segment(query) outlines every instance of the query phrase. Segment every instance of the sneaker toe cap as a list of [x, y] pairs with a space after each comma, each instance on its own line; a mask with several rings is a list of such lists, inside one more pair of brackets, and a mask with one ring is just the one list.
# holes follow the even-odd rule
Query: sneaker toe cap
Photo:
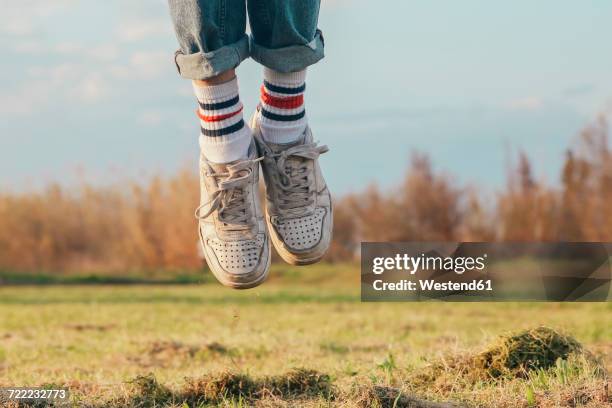
[[296, 251], [306, 251], [311, 250], [321, 243], [325, 232], [325, 218], [327, 211], [325, 208], [319, 207], [312, 214], [303, 217], [287, 219], [280, 222], [275, 225], [277, 231], [287, 248]]
[[269, 261], [269, 249], [267, 240], [263, 234], [259, 234], [256, 239], [250, 240], [224, 241], [217, 239], [209, 239], [205, 248], [207, 251], [206, 259], [212, 271], [217, 277], [223, 283], [229, 286], [248, 286], [252, 283], [260, 280], [267, 272]]

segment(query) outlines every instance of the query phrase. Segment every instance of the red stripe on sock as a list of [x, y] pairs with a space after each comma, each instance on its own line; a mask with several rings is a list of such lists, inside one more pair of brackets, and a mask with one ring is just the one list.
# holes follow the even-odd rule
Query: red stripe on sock
[[216, 122], [224, 120], [232, 117], [240, 113], [243, 109], [242, 105], [237, 111], [230, 113], [221, 115], [217, 115], [209, 116], [202, 114], [200, 110], [198, 108], [197, 113], [198, 117], [202, 120], [208, 122]]
[[287, 109], [294, 109], [299, 107], [304, 104], [304, 98], [303, 94], [287, 97], [279, 97], [271, 95], [267, 93], [264, 86], [262, 84], [261, 89], [261, 100], [263, 103], [276, 108]]

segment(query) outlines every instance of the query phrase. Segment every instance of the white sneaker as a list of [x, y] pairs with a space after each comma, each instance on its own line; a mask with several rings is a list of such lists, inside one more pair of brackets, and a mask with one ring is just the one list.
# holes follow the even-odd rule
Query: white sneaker
[[328, 249], [332, 238], [333, 218], [331, 196], [321, 172], [318, 160], [319, 155], [328, 151], [327, 146], [317, 146], [308, 126], [299, 141], [289, 144], [266, 143], [261, 135], [256, 114], [252, 120], [251, 126], [260, 153], [263, 157], [262, 165], [266, 189], [266, 219], [272, 242], [280, 256], [287, 262], [294, 265], [305, 265], [317, 262], [322, 258]]
[[257, 157], [255, 144], [252, 143], [249, 152], [249, 158], [225, 164], [210, 163], [202, 154], [200, 160], [201, 204], [196, 211], [196, 217], [199, 221], [199, 232], [204, 255], [209, 267], [217, 279], [224, 285], [238, 289], [250, 288], [261, 284], [267, 277], [271, 258], [269, 242], [260, 202], [258, 189], [259, 171], [259, 161]]

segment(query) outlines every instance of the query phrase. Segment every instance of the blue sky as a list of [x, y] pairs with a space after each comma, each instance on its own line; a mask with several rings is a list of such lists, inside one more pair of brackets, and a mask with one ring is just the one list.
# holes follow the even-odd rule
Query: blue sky
[[[307, 110], [317, 139], [331, 147], [322, 164], [334, 192], [357, 190], [373, 180], [388, 186], [402, 178], [411, 150], [427, 151], [437, 168], [448, 172], [459, 181], [495, 189], [503, 184], [509, 155], [521, 147], [533, 157], [539, 178], [556, 183], [563, 153], [578, 131], [598, 114], [612, 111], [612, 54], [609, 43], [612, 33], [612, 1], [489, 1], [323, 0], [320, 24], [326, 38], [326, 58], [308, 72]], [[42, 187], [52, 180], [70, 184], [82, 179], [103, 184], [128, 178], [139, 179], [158, 173], [170, 173], [196, 162], [198, 125], [189, 83], [177, 77], [171, 57], [176, 46], [165, 0], [109, 0], [105, 2], [68, 0], [0, 0], [0, 72], [0, 189], [18, 191]], [[248, 60], [239, 69], [240, 92], [248, 112], [255, 107], [262, 68]]]

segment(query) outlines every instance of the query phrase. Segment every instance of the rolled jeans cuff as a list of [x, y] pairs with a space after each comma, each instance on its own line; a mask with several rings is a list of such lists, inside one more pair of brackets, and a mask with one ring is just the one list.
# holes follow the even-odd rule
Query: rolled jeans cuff
[[245, 34], [241, 39], [232, 44], [226, 45], [216, 50], [208, 52], [202, 52], [191, 54], [185, 54], [180, 50], [176, 51], [175, 56], [175, 60], [176, 66], [180, 75], [185, 78], [195, 80], [203, 80], [211, 78], [236, 67], [245, 59], [249, 57], [249, 37]]
[[309, 66], [314, 64], [324, 57], [324, 39], [321, 31], [317, 29], [314, 39], [307, 44], [301, 45], [293, 45], [281, 48], [274, 49], [266, 48], [255, 43], [252, 37], [250, 47], [251, 56], [254, 60], [266, 67], [279, 72], [286, 73], [299, 71], [304, 69]]

